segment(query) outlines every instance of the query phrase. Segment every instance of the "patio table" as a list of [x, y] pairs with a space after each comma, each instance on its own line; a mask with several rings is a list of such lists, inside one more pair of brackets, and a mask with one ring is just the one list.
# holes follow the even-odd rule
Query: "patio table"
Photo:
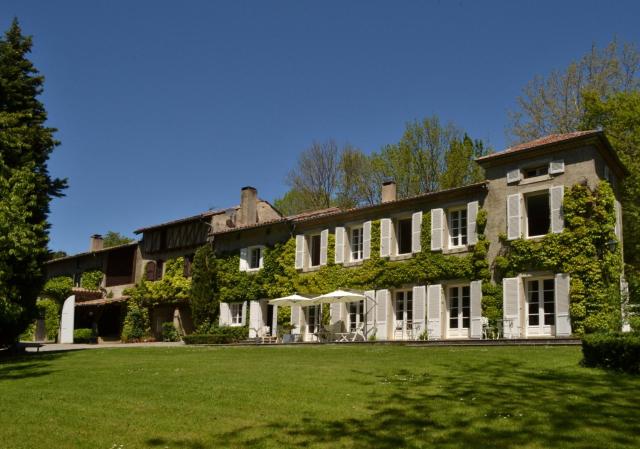
[[338, 342], [348, 342], [349, 340], [350, 332], [341, 332], [337, 333], [333, 333], [334, 337], [339, 338]]

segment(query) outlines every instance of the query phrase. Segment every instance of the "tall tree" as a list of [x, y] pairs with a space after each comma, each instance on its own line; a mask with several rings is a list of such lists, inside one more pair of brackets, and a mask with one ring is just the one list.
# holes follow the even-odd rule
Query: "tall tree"
[[49, 156], [58, 143], [54, 138], [55, 129], [44, 126], [47, 116], [44, 106], [37, 98], [42, 92], [44, 79], [27, 57], [31, 50], [33, 40], [28, 36], [23, 36], [18, 22], [16, 18], [0, 42], [0, 346], [13, 344], [19, 335], [28, 325], [36, 314], [36, 299], [44, 283], [44, 263], [48, 257], [48, 222], [49, 204], [52, 198], [61, 196], [67, 180], [52, 178], [48, 172], [47, 163]]
[[486, 155], [487, 152], [482, 141], [478, 140], [472, 140], [466, 133], [462, 140], [453, 140], [445, 154], [445, 167], [440, 179], [440, 188], [444, 189], [462, 186], [478, 182], [484, 179], [484, 174], [482, 168], [473, 159]]
[[581, 127], [585, 112], [583, 92], [589, 91], [602, 100], [618, 92], [628, 92], [636, 90], [640, 87], [640, 52], [631, 44], [619, 45], [615, 40], [602, 50], [592, 45], [591, 51], [578, 60], [572, 62], [563, 70], [555, 70], [545, 77], [537, 76], [524, 87], [522, 95], [517, 99], [517, 109], [510, 112], [511, 122], [507, 130], [513, 140], [521, 142], [538, 138], [549, 134], [575, 131]]
[[129, 243], [133, 242], [134, 239], [125, 236], [118, 232], [114, 231], [108, 231], [103, 238], [103, 244], [104, 248], [108, 248]]
[[210, 245], [205, 245], [197, 250], [195, 254], [192, 269], [192, 274], [191, 291], [189, 297], [190, 305], [195, 326], [199, 328], [207, 327], [215, 322], [219, 307], [217, 277], [217, 261], [214, 251]]

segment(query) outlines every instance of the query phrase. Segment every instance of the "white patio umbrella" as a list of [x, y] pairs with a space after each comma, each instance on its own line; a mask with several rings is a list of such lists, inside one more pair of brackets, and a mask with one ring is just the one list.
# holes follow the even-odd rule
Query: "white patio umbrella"
[[[361, 292], [355, 291], [337, 290], [332, 292], [313, 298], [319, 304], [326, 303], [330, 304], [334, 303], [346, 303], [358, 301], [363, 301], [368, 297]], [[365, 337], [368, 331], [367, 328], [367, 321], [366, 316], [368, 311], [365, 309], [364, 332]], [[373, 297], [368, 299], [375, 301]], [[365, 303], [365, 308], [366, 308], [366, 301]]]
[[315, 299], [295, 293], [294, 294], [279, 298], [269, 300], [269, 304], [273, 305], [282, 306], [292, 306], [296, 305], [305, 306], [315, 304]]

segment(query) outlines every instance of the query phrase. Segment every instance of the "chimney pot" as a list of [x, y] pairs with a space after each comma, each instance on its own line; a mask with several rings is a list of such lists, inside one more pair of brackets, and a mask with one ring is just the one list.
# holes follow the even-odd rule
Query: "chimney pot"
[[241, 189], [241, 198], [239, 220], [241, 225], [250, 225], [258, 223], [257, 206], [257, 191], [254, 187], [246, 186]]
[[90, 251], [92, 252], [100, 250], [102, 250], [104, 247], [103, 237], [99, 234], [95, 234], [90, 237]]
[[394, 201], [397, 199], [396, 194], [396, 182], [392, 180], [388, 180], [382, 183], [382, 203]]

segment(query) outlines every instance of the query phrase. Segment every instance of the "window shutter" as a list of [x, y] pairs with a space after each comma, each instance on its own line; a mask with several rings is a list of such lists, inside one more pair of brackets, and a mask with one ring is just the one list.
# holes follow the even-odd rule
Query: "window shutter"
[[412, 313], [414, 329], [413, 327], [414, 338], [418, 338], [424, 331], [426, 327], [426, 286], [415, 286], [413, 289], [413, 299], [412, 304], [413, 308]]
[[249, 267], [248, 259], [249, 255], [249, 249], [247, 248], [241, 248], [240, 253], [240, 261], [239, 270], [242, 271], [247, 271]]
[[192, 260], [193, 256], [185, 256], [184, 258], [183, 275], [186, 279], [187, 278], [191, 276], [192, 263]]
[[227, 326], [231, 323], [230, 310], [229, 304], [225, 302], [220, 302], [220, 308], [219, 325], [222, 326]]
[[569, 310], [570, 299], [569, 295], [570, 289], [570, 278], [568, 274], [563, 273], [555, 274], [555, 311], [556, 315], [555, 319], [556, 325], [556, 337], [565, 337], [571, 335], [571, 326]]
[[145, 280], [148, 281], [155, 281], [156, 279], [156, 263], [153, 261], [148, 261], [145, 267]]
[[365, 318], [366, 325], [365, 334], [365, 338], [368, 339], [370, 335], [375, 335], [375, 309], [376, 305], [375, 300], [375, 290], [364, 291], [365, 299], [363, 305], [364, 309], [363, 313]]
[[376, 322], [376, 338], [379, 340], [385, 340], [388, 338], [388, 334], [387, 330], [388, 326], [387, 321], [388, 306], [390, 295], [389, 290], [377, 290], [376, 293], [376, 310], [375, 314]]
[[427, 322], [428, 340], [438, 340], [442, 338], [441, 316], [442, 286], [439, 284], [436, 284], [427, 286]]
[[522, 234], [521, 229], [521, 194], [516, 194], [508, 195], [507, 200], [507, 236], [509, 240], [512, 240], [520, 238]]
[[616, 199], [614, 203], [615, 211], [615, 226], [614, 231], [617, 238], [620, 243], [622, 240], [622, 224], [621, 207], [620, 202]]
[[259, 301], [253, 301], [253, 300], [249, 302], [249, 338], [255, 338], [261, 336], [262, 329], [263, 323], [261, 306]]
[[344, 263], [345, 259], [345, 243], [345, 227], [335, 227], [335, 263], [337, 264]]
[[562, 207], [563, 203], [563, 198], [564, 186], [556, 186], [549, 189], [550, 195], [551, 231], [553, 233], [561, 233], [564, 227], [563, 211]]
[[259, 268], [263, 268], [264, 259], [264, 255], [265, 247], [260, 247], [260, 253], [259, 264]]
[[325, 265], [327, 264], [328, 242], [328, 229], [326, 229], [321, 232], [320, 257], [320, 265]]
[[554, 160], [550, 162], [548, 170], [549, 174], [559, 174], [564, 173], [565, 169], [564, 160]]
[[412, 218], [412, 252], [416, 253], [421, 251], [421, 231], [423, 214], [421, 210], [420, 212], [413, 213]]
[[521, 172], [519, 168], [518, 169], [514, 169], [507, 172], [507, 184], [515, 183], [516, 182], [520, 181], [521, 177]]
[[277, 326], [278, 320], [278, 307], [277, 305], [273, 305], [272, 314], [272, 328], [270, 329], [271, 333], [271, 336], [277, 336], [278, 334], [278, 330]]
[[477, 280], [470, 283], [470, 316], [471, 320], [470, 337], [478, 339], [482, 338], [482, 308], [481, 304], [482, 298], [482, 280]]
[[342, 319], [341, 314], [341, 312], [340, 303], [331, 303], [330, 306], [330, 321], [331, 325], [336, 323]]
[[164, 270], [164, 266], [163, 261], [160, 260], [156, 262], [156, 267], [155, 280], [159, 280], [162, 279]]
[[243, 326], [247, 325], [247, 319], [246, 321], [247, 315], [247, 303], [245, 300], [242, 304], [241, 313], [241, 325]]
[[371, 221], [366, 221], [363, 225], [363, 259], [370, 259], [371, 255]]
[[294, 326], [291, 332], [293, 334], [300, 334], [301, 332], [301, 322], [300, 324], [301, 319], [300, 317], [302, 310], [301, 311], [301, 306], [297, 305], [293, 305], [292, 307], [291, 305], [291, 322], [292, 326]]
[[391, 254], [391, 232], [392, 224], [391, 219], [385, 218], [380, 220], [381, 237], [380, 246], [380, 257], [389, 257]]
[[517, 338], [521, 336], [520, 329], [520, 279], [517, 277], [513, 278], [503, 278], [503, 334], [505, 338]]
[[440, 208], [436, 209], [431, 209], [431, 251], [439, 251], [443, 249], [444, 239], [444, 210]]
[[305, 239], [304, 235], [296, 235], [296, 245], [295, 268], [297, 269], [304, 269], [305, 243]]
[[467, 245], [475, 245], [477, 242], [477, 229], [476, 224], [477, 216], [479, 208], [479, 201], [472, 201], [467, 204]]

